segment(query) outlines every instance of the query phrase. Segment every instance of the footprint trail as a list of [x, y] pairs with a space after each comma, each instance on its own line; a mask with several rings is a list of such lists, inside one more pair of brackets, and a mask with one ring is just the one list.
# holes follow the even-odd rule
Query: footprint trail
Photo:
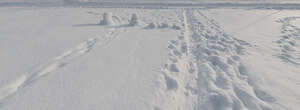
[[0, 88], [0, 107], [2, 107], [7, 100], [15, 94], [20, 91], [27, 86], [31, 85], [32, 84], [41, 78], [49, 74], [62, 68], [71, 63], [75, 60], [78, 59], [83, 56], [90, 52], [95, 46], [102, 47], [108, 44], [118, 36], [125, 29], [119, 28], [109, 28], [107, 33], [103, 36], [93, 38], [89, 39], [84, 42], [83, 42], [74, 48], [66, 51], [59, 56], [56, 57], [43, 64], [41, 65], [43, 66], [38, 66], [30, 72], [24, 74], [15, 80], [15, 81], [8, 85], [3, 87], [4, 88]]
[[281, 35], [279, 40], [275, 42], [279, 45], [279, 46], [281, 50], [280, 54], [278, 56], [284, 61], [292, 64], [299, 65], [300, 65], [300, 49], [299, 45], [300, 39], [300, 28], [292, 24], [291, 22], [295, 20], [300, 19], [300, 17], [289, 17], [281, 19], [278, 22], [282, 24], [281, 31]]
[[281, 108], [276, 105], [276, 99], [251, 82], [248, 76], [249, 74], [246, 68], [240, 60], [242, 55], [247, 54], [245, 48], [251, 44], [233, 37], [224, 32], [216, 22], [199, 11], [191, 9], [184, 9], [182, 12], [182, 21], [185, 27], [178, 39], [170, 41], [168, 46], [169, 52], [169, 59], [165, 65], [162, 68], [163, 77], [162, 82], [163, 85], [159, 94], [156, 108], [163, 110], [271, 110]]

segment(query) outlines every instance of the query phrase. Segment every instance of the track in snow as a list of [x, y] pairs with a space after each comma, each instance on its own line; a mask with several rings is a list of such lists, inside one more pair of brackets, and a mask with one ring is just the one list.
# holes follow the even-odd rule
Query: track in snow
[[300, 39], [300, 28], [292, 24], [291, 22], [295, 20], [300, 19], [300, 17], [289, 17], [281, 19], [278, 22], [282, 24], [281, 31], [281, 33], [280, 40], [276, 41], [276, 42], [279, 46], [281, 48], [281, 52], [278, 56], [284, 61], [292, 64], [299, 65], [300, 65], [300, 45], [299, 47]]
[[107, 33], [103, 36], [101, 36], [89, 39], [84, 42], [83, 42], [74, 48], [67, 51], [66, 51], [59, 56], [52, 59], [45, 63], [41, 66], [38, 66], [35, 68], [30, 72], [26, 73], [15, 80], [15, 81], [8, 85], [3, 87], [4, 88], [0, 88], [0, 108], [4, 105], [7, 100], [15, 94], [20, 91], [27, 86], [31, 85], [32, 84], [41, 78], [49, 74], [62, 68], [71, 63], [75, 60], [80, 58], [88, 53], [96, 46], [102, 47], [107, 45], [108, 44], [117, 37], [120, 32], [124, 31], [124, 29], [120, 28], [109, 28]]
[[247, 69], [240, 60], [240, 56], [246, 54], [244, 48], [251, 45], [246, 42], [235, 38], [225, 33], [216, 22], [203, 14], [199, 11], [191, 9], [185, 9], [183, 12], [182, 17], [185, 28], [182, 32], [182, 36], [179, 36], [177, 40], [172, 40], [168, 47], [170, 51], [169, 60], [162, 68], [163, 76], [164, 77], [163, 81], [164, 87], [160, 93], [159, 100], [165, 100], [162, 102], [158, 103], [156, 109], [167, 110], [171, 109], [186, 110], [264, 110], [281, 109], [283, 108], [276, 104], [276, 99], [269, 95], [256, 85], [249, 78]]

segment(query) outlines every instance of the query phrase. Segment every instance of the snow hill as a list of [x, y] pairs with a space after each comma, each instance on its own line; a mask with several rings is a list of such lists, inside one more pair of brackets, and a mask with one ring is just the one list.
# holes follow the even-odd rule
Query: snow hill
[[0, 110], [298, 110], [300, 101], [300, 11], [296, 9], [248, 9], [233, 7], [222, 8], [184, 7], [175, 6], [169, 9], [153, 7], [149, 8], [93, 8], [71, 7], [32, 7], [15, 6], [9, 7], [1, 6], [0, 11], [1, 15], [0, 22]]

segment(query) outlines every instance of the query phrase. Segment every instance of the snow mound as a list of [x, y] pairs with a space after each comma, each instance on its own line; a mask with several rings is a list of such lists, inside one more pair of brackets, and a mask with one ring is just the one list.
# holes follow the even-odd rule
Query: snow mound
[[154, 23], [152, 22], [148, 24], [145, 28], [146, 29], [152, 29], [157, 28], [157, 25]]
[[168, 28], [169, 26], [169, 24], [167, 23], [160, 23], [158, 27], [159, 28]]
[[131, 18], [129, 22], [130, 27], [131, 26], [135, 26], [139, 24], [138, 18], [137, 14], [132, 14]]
[[172, 29], [179, 30], [181, 29], [181, 27], [176, 25], [177, 24], [173, 24], [172, 27]]
[[103, 14], [103, 18], [100, 22], [100, 25], [107, 25], [111, 26], [115, 24], [112, 17], [112, 13], [110, 12], [106, 13]]
[[152, 22], [148, 24], [145, 28], [146, 29], [169, 29], [180, 30], [181, 28], [181, 27], [176, 25], [176, 24], [171, 25], [167, 23], [156, 23]]

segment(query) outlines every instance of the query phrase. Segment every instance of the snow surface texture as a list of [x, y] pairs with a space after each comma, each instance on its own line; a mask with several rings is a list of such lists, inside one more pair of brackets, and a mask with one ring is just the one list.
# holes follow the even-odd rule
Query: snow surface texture
[[[0, 66], [5, 68], [0, 70], [0, 110], [7, 110], [64, 110], [68, 109], [77, 110], [97, 110], [101, 109], [108, 110], [182, 110], [298, 110], [300, 101], [299, 48], [299, 20], [295, 14], [300, 14], [298, 10], [263, 10], [180, 8], [176, 9], [134, 9], [84, 8], [27, 8], [11, 7], [0, 9], [6, 16], [1, 17], [0, 23], [4, 25], [0, 27], [0, 32], [4, 35], [0, 39], [0, 52], [5, 54], [0, 55]], [[11, 50], [13, 46], [17, 51]], [[12, 19], [14, 23], [9, 23]]]
[[270, 105], [273, 101], [273, 97], [268, 97], [268, 94], [256, 87], [256, 85], [252, 85], [247, 76], [248, 72], [245, 66], [240, 61], [240, 56], [244, 54], [243, 50], [245, 46], [250, 46], [247, 42], [233, 38], [230, 35], [226, 34], [214, 20], [208, 18], [200, 12], [196, 10], [187, 10], [183, 12], [183, 20], [185, 27], [184, 34], [176, 41], [170, 43], [169, 48], [171, 50], [170, 55], [170, 63], [166, 64], [163, 70], [166, 84], [166, 93], [169, 93], [167, 91], [176, 91], [176, 93], [170, 96], [168, 95], [164, 96], [170, 98], [168, 106], [162, 109], [180, 109], [213, 110], [242, 110], [246, 109], [251, 110], [271, 110], [275, 108]]
[[[65, 66], [69, 63], [76, 58], [81, 56], [89, 52], [96, 44], [99, 45], [104, 45], [110, 42], [116, 35], [113, 35], [116, 31], [114, 33], [112, 29], [108, 34], [103, 37], [102, 36], [100, 37], [89, 39], [86, 41], [80, 44], [75, 48], [67, 51], [59, 56], [45, 63], [44, 66], [38, 67], [32, 72], [23, 75], [14, 82], [2, 88], [0, 94], [0, 100], [2, 101], [14, 94], [19, 90], [32, 83], [42, 77], [52, 72]], [[1, 103], [3, 103], [4, 102], [0, 102]]]
[[300, 65], [300, 51], [298, 46], [299, 46], [300, 32], [300, 28], [290, 23], [294, 20], [296, 20], [300, 18], [300, 17], [288, 17], [280, 20], [278, 22], [282, 23], [282, 34], [281, 39], [277, 41], [278, 45], [282, 48], [282, 53], [278, 56], [281, 58], [285, 61], [298, 65]]

